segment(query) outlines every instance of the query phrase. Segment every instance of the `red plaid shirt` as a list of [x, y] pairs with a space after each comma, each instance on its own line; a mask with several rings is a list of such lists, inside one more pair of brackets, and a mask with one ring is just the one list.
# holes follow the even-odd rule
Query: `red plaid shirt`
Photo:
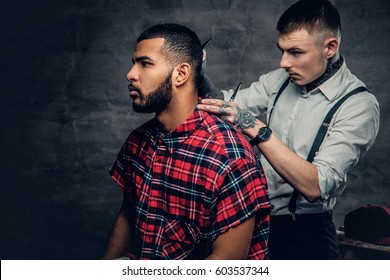
[[131, 133], [120, 151], [111, 171], [111, 176], [119, 185], [128, 203], [130, 225], [134, 234], [131, 242], [133, 247], [128, 256], [143, 259], [203, 259], [211, 253], [212, 243], [221, 234], [242, 223], [250, 217], [256, 214], [256, 224], [248, 259], [268, 259], [268, 241], [270, 205], [266, 187], [266, 180], [254, 151], [242, 135], [233, 128], [215, 116], [202, 111], [195, 110], [193, 114], [175, 130], [165, 134], [158, 131], [155, 119], [149, 121]]

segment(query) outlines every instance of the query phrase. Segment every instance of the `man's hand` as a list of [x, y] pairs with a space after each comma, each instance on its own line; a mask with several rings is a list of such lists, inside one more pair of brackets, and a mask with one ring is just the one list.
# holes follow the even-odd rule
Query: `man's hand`
[[217, 99], [203, 99], [200, 104], [197, 105], [198, 109], [206, 111], [215, 114], [219, 115], [220, 118], [230, 123], [235, 126], [243, 133], [249, 135], [254, 134], [249, 132], [257, 126], [262, 126], [257, 122], [259, 122], [251, 113], [244, 109], [236, 103]]

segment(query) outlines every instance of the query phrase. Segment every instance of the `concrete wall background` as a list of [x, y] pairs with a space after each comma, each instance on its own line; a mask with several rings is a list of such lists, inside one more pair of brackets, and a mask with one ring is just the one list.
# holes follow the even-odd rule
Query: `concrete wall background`
[[[125, 75], [131, 64], [130, 59], [136, 37], [148, 26], [161, 22], [174, 22], [186, 25], [197, 32], [202, 41], [212, 36], [214, 40], [208, 48], [208, 72], [216, 84], [223, 88], [232, 88], [241, 80], [246, 87], [261, 74], [278, 67], [279, 53], [276, 47], [277, 34], [275, 28], [278, 17], [294, 0], [261, 1], [225, 0], [160, 0], [129, 1], [121, 0], [43, 0], [31, 1], [15, 0], [2, 5], [0, 21], [0, 95], [0, 202], [1, 208], [0, 259], [98, 259], [101, 255], [105, 241], [121, 202], [121, 193], [108, 177], [108, 170], [128, 133], [151, 116], [132, 113]], [[336, 225], [342, 225], [344, 216], [348, 211], [367, 203], [390, 206], [389, 100], [388, 85], [390, 66], [390, 3], [386, 0], [336, 0], [343, 22], [342, 52], [351, 70], [362, 79], [379, 100], [381, 107], [381, 129], [374, 147], [349, 176], [349, 184], [335, 210]]]

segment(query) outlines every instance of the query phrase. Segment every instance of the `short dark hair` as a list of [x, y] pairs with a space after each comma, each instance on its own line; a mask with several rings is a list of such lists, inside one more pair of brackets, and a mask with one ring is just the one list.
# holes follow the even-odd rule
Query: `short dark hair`
[[339, 38], [341, 34], [341, 20], [339, 12], [332, 1], [326, 0], [300, 0], [287, 9], [281, 16], [277, 24], [277, 30], [282, 34], [286, 34], [304, 28], [311, 34], [322, 34], [331, 35]]
[[172, 23], [161, 24], [155, 25], [145, 30], [137, 39], [137, 43], [147, 39], [164, 38], [165, 42], [160, 51], [166, 58], [169, 64], [173, 66], [186, 62], [189, 63], [194, 70], [194, 77], [196, 85], [199, 84], [201, 76], [200, 74], [202, 65], [202, 59], [203, 53], [200, 41], [195, 32], [184, 26]]

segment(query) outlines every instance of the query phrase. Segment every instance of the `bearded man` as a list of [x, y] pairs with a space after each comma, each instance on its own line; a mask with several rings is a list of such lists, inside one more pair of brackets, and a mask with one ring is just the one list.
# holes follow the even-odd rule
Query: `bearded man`
[[139, 36], [132, 60], [133, 65], [127, 77], [134, 110], [138, 112], [155, 113], [155, 117], [132, 132], [122, 147], [111, 170], [111, 176], [123, 192], [123, 203], [108, 240], [103, 259], [127, 258], [135, 259], [268, 259], [268, 239], [270, 206], [267, 193], [265, 177], [253, 149], [240, 132], [214, 115], [197, 109], [199, 84], [202, 61], [202, 47], [196, 34], [186, 27], [175, 24], [161, 24], [149, 28]]

